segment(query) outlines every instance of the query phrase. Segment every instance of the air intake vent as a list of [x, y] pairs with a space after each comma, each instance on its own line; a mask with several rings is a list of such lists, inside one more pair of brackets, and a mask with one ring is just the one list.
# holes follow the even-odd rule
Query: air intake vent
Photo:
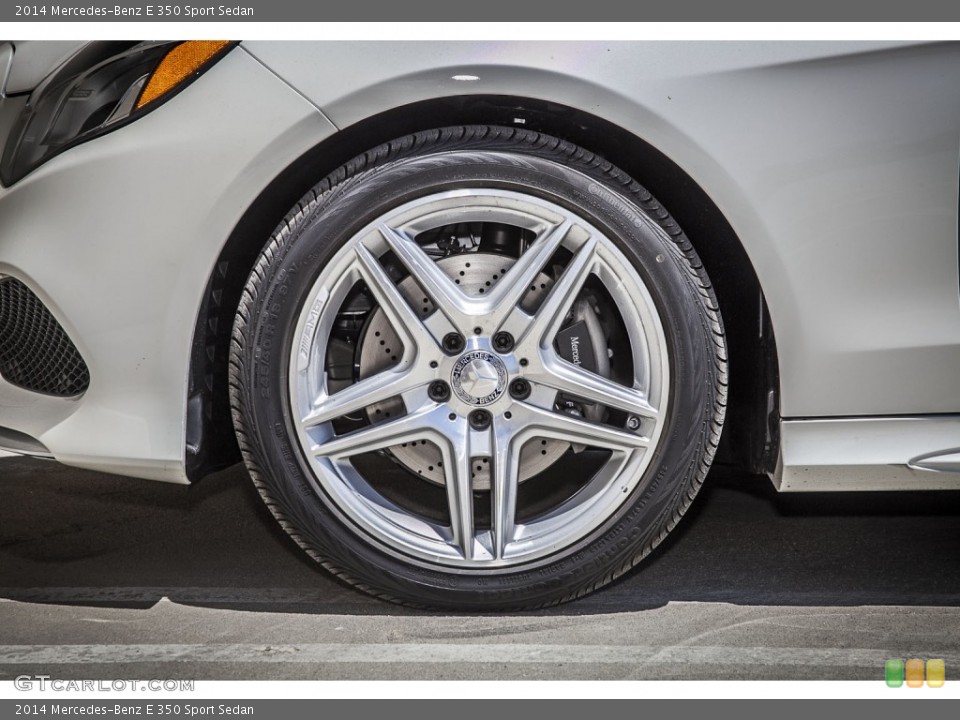
[[63, 397], [76, 396], [85, 392], [89, 385], [89, 371], [79, 352], [60, 325], [36, 295], [21, 282], [12, 278], [0, 278], [0, 375], [9, 383], [34, 392]]

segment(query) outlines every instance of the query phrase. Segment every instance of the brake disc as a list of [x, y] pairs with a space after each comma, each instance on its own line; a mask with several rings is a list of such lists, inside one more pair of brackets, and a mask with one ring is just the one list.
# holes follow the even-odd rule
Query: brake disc
[[[479, 297], [488, 292], [509, 270], [516, 259], [503, 255], [474, 252], [448, 256], [437, 261], [437, 265], [468, 295]], [[360, 379], [373, 375], [395, 363], [402, 354], [402, 343], [381, 309], [377, 308], [371, 317], [360, 345], [359, 368]], [[426, 440], [394, 446], [389, 450], [396, 460], [414, 473], [433, 483], [444, 485], [445, 479], [440, 449]], [[520, 454], [519, 481], [523, 482], [553, 465], [569, 448], [569, 443], [550, 439], [535, 439], [524, 445]], [[408, 276], [397, 286], [408, 302], [426, 318], [435, 310], [434, 305], [412, 277]], [[520, 304], [523, 310], [533, 313], [553, 284], [552, 279], [542, 272], [531, 285]], [[368, 420], [374, 422], [404, 414], [404, 403], [399, 397], [367, 407]], [[472, 473], [474, 490], [490, 490], [489, 458], [476, 458], [473, 463]]]

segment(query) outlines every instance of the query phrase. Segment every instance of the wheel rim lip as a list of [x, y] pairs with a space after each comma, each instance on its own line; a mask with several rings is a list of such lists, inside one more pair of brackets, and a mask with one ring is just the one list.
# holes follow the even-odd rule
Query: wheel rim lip
[[[597, 238], [605, 262], [603, 267], [609, 276], [600, 280], [615, 299], [609, 283], [625, 281], [636, 304], [629, 304], [629, 316], [620, 304], [620, 313], [629, 337], [636, 372], [638, 351], [643, 350], [647, 360], [645, 383], [650, 404], [658, 410], [645, 450], [634, 450], [618, 464], [609, 459], [586, 488], [591, 491], [574, 504], [571, 497], [530, 524], [517, 523], [518, 537], [500, 559], [465, 560], [451, 552], [449, 531], [394, 505], [377, 494], [348, 461], [314, 456], [309, 449], [313, 441], [301, 423], [293, 418], [293, 427], [313, 491], [330, 499], [327, 506], [342, 520], [389, 555], [425, 568], [455, 572], [501, 573], [544, 565], [560, 550], [580, 545], [619, 511], [641, 483], [659, 446], [669, 410], [670, 362], [665, 332], [655, 302], [640, 274], [612, 240], [584, 217], [551, 201], [511, 190], [479, 187], [431, 193], [386, 211], [349, 238], [316, 277], [299, 312], [289, 360], [288, 400], [293, 414], [303, 413], [305, 376], [323, 367], [331, 325], [342, 302], [329, 294], [329, 287], [353, 286], [356, 281], [334, 279], [350, 266], [353, 249], [382, 224], [414, 234], [450, 223], [450, 216], [462, 218], [479, 211], [484, 221], [511, 219], [513, 224], [542, 233], [542, 224], [569, 218]], [[526, 442], [548, 436], [543, 429], [519, 433], [513, 438], [510, 453], [518, 453]], [[494, 352], [491, 339], [467, 338], [467, 346], [453, 360], [479, 348]], [[510, 393], [505, 391], [495, 401], [510, 400]], [[571, 512], [580, 516], [571, 524]], [[309, 334], [309, 349], [303, 346]]]

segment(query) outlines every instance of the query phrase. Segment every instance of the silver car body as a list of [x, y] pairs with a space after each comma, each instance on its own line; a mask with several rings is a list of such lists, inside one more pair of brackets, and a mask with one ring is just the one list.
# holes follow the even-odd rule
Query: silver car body
[[[207, 283], [224, 245], [248, 208], [283, 169], [335, 134], [398, 106], [436, 98], [476, 95], [514, 96], [581, 109], [642, 139], [682, 168], [716, 204], [735, 232], [759, 278], [777, 340], [780, 438], [773, 480], [781, 490], [906, 489], [960, 488], [960, 304], [958, 266], [958, 159], [960, 143], [960, 46], [954, 44], [714, 42], [522, 43], [252, 42], [242, 43], [184, 92], [134, 123], [60, 154], [0, 193], [0, 274], [21, 279], [42, 299], [80, 350], [90, 368], [91, 385], [80, 399], [51, 398], [22, 390], [0, 379], [0, 426], [34, 437], [51, 456], [69, 465], [173, 482], [188, 482], [185, 467], [188, 380], [194, 329]], [[10, 96], [27, 91], [71, 49], [0, 45], [0, 73]], [[0, 134], [8, 133], [9, 113], [2, 115]]]

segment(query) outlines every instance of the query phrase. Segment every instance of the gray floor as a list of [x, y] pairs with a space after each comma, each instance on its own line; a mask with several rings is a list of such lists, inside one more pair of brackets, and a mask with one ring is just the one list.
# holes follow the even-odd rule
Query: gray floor
[[455, 615], [408, 611], [367, 598], [316, 570], [273, 524], [238, 466], [190, 488], [114, 478], [45, 462], [0, 458], [0, 679], [37, 671], [57, 677], [109, 678], [528, 679], [551, 678], [618, 679], [648, 678], [881, 679], [887, 657], [944, 658], [948, 675], [960, 662], [960, 494], [776, 496], [765, 479], [714, 472], [690, 515], [641, 570], [590, 598], [549, 611], [503, 615]]

